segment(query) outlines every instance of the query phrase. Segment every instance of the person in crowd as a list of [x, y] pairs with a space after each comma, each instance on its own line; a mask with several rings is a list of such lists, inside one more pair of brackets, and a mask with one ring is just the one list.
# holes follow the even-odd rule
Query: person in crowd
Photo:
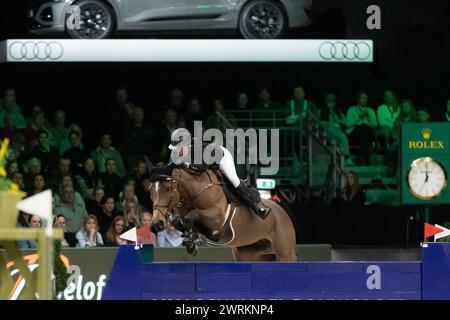
[[35, 175], [43, 173], [42, 172], [42, 168], [41, 161], [37, 158], [30, 158], [24, 165], [24, 171], [25, 175], [24, 180], [25, 186], [27, 190], [33, 188], [33, 180]]
[[85, 200], [86, 206], [87, 211], [97, 216], [99, 215], [102, 210], [102, 208], [101, 201], [105, 194], [104, 187], [102, 186], [98, 186], [93, 189], [92, 194], [90, 197]]
[[121, 154], [112, 146], [112, 139], [111, 135], [107, 133], [103, 133], [101, 136], [99, 146], [95, 150], [91, 152], [91, 157], [95, 162], [97, 166], [99, 172], [102, 173], [106, 171], [105, 163], [107, 159], [113, 159], [115, 162], [117, 173], [120, 177], [125, 177], [126, 172], [122, 158]]
[[105, 192], [112, 195], [117, 198], [123, 186], [123, 179], [117, 174], [115, 160], [113, 159], [107, 159], [105, 162], [106, 171], [100, 174], [100, 184], [104, 186]]
[[182, 234], [180, 231], [176, 230], [174, 226], [169, 222], [168, 224], [167, 222], [167, 228], [161, 232], [160, 231], [157, 235], [157, 243], [158, 247], [179, 247], [181, 246], [183, 241]]
[[74, 176], [76, 183], [80, 190], [80, 192], [84, 199], [92, 198], [93, 191], [99, 184], [100, 177], [97, 172], [95, 163], [92, 158], [87, 158], [84, 162], [83, 168], [80, 173]]
[[125, 212], [126, 204], [128, 202], [137, 202], [138, 204], [138, 198], [135, 194], [135, 186], [134, 182], [135, 181], [131, 182], [130, 181], [124, 185], [123, 189], [124, 190], [120, 192], [117, 203], [116, 204], [116, 209], [121, 212]]
[[142, 202], [143, 198], [146, 196], [146, 191], [143, 189], [142, 184], [143, 179], [145, 178], [148, 172], [147, 173], [147, 168], [145, 163], [144, 160], [139, 160], [135, 166], [132, 174], [130, 178], [135, 181], [135, 192], [138, 198], [139, 202]]
[[32, 180], [33, 181], [33, 185], [31, 189], [29, 190], [28, 194], [31, 195], [37, 194], [46, 190], [47, 189], [46, 184], [45, 178], [43, 174], [39, 173], [35, 175], [34, 176]]
[[422, 123], [426, 123], [430, 121], [431, 117], [428, 111], [425, 107], [422, 107], [422, 108], [418, 110], [417, 117], [418, 122]]
[[70, 245], [66, 238], [67, 231], [66, 230], [66, 220], [64, 216], [62, 215], [56, 215], [53, 222], [53, 228], [59, 228], [63, 230], [64, 234], [64, 238], [61, 242], [61, 246], [64, 247], [69, 247]]
[[365, 204], [366, 198], [365, 193], [362, 187], [359, 183], [359, 178], [356, 172], [352, 171], [349, 171], [346, 176], [346, 183], [343, 190], [342, 196], [345, 204], [355, 206], [361, 206]]
[[164, 110], [169, 109], [170, 109], [174, 110], [177, 114], [182, 115], [185, 111], [186, 107], [184, 94], [182, 90], [178, 88], [173, 88], [170, 93], [168, 103], [164, 108]]
[[39, 142], [39, 138], [41, 131], [45, 131], [48, 135], [49, 133], [49, 129], [46, 125], [47, 121], [45, 117], [45, 112], [41, 111], [35, 114], [31, 122], [26, 129], [27, 145], [27, 149], [31, 151], [33, 150], [35, 146], [37, 146]]
[[84, 162], [88, 156], [86, 152], [82, 146], [81, 137], [79, 133], [75, 131], [71, 131], [68, 136], [70, 143], [70, 148], [64, 152], [63, 157], [71, 160], [71, 170], [74, 174], [78, 174], [82, 172], [83, 168]]
[[124, 215], [125, 225], [126, 231], [135, 227], [139, 227], [139, 221], [141, 214], [141, 208], [139, 203], [135, 201], [128, 201], [130, 202], [126, 202]]
[[125, 160], [127, 166], [130, 167], [134, 166], [137, 161], [143, 159], [144, 155], [147, 155], [153, 162], [155, 159], [155, 152], [158, 153], [158, 149], [154, 150], [150, 147], [155, 145], [155, 138], [149, 125], [145, 121], [144, 109], [137, 107], [133, 110], [132, 121], [125, 131], [122, 136], [122, 154], [126, 155]]
[[50, 139], [48, 131], [44, 130], [38, 131], [38, 143], [34, 147], [31, 153], [31, 156], [40, 159], [42, 163], [42, 171], [46, 174], [51, 174], [56, 169], [59, 156], [58, 150], [50, 145]]
[[234, 114], [230, 114], [226, 115], [224, 111], [223, 101], [220, 97], [213, 100], [213, 108], [214, 112], [207, 118], [204, 125], [206, 129], [211, 128], [220, 129], [224, 134], [226, 129], [232, 128], [236, 128], [236, 119]]
[[71, 186], [65, 186], [62, 191], [62, 202], [56, 205], [55, 212], [56, 215], [62, 215], [66, 218], [67, 232], [74, 233], [78, 232], [82, 226], [84, 220], [88, 215], [85, 207], [80, 205], [75, 202], [75, 189]]
[[236, 127], [240, 128], [243, 127], [248, 127], [249, 125], [249, 121], [250, 115], [249, 117], [250, 113], [245, 111], [250, 111], [249, 100], [248, 94], [245, 92], [240, 92], [237, 94], [236, 101], [236, 107], [232, 108], [240, 111], [235, 113], [236, 121]]
[[363, 165], [370, 164], [371, 148], [376, 142], [374, 129], [377, 127], [377, 120], [375, 112], [372, 108], [368, 106], [368, 94], [364, 91], [359, 91], [356, 96], [357, 98], [357, 105], [350, 107], [347, 112], [346, 121], [346, 132], [349, 136], [349, 141], [351, 145], [355, 145], [360, 147], [359, 163]]
[[[18, 240], [16, 243], [20, 249], [37, 249], [38, 246], [36, 240]], [[40, 217], [36, 215], [28, 215], [28, 219], [29, 219], [26, 227], [33, 228], [42, 228], [42, 221]]]
[[259, 91], [258, 95], [259, 99], [258, 103], [252, 108], [259, 111], [254, 114], [254, 117], [259, 120], [254, 120], [249, 124], [253, 127], [261, 127], [265, 128], [270, 127], [268, 128], [274, 127], [276, 123], [273, 122], [273, 111], [279, 110], [281, 108], [281, 104], [277, 101], [273, 101], [269, 89], [266, 87], [262, 87]]
[[26, 189], [25, 187], [24, 180], [22, 172], [18, 171], [14, 172], [12, 172], [11, 177], [11, 181], [16, 184], [19, 188], [20, 190], [24, 190]]
[[120, 238], [119, 236], [125, 232], [125, 221], [123, 217], [122, 216], [118, 216], [116, 217], [115, 217], [111, 224], [111, 225], [105, 235], [105, 242], [106, 246], [114, 247], [127, 244], [129, 242], [128, 241]]
[[138, 234], [137, 241], [140, 244], [152, 244], [157, 247], [157, 240], [155, 234], [151, 231], [152, 219], [153, 217], [151, 213], [147, 211], [143, 212], [140, 217], [140, 224], [141, 228], [148, 228], [149, 230], [148, 236], [139, 236]]
[[397, 101], [395, 93], [391, 90], [386, 90], [384, 93], [384, 104], [380, 105], [377, 110], [378, 123], [379, 125], [378, 130], [379, 138], [380, 142], [381, 152], [386, 155], [387, 163], [388, 167], [395, 167], [393, 164], [393, 153], [395, 152], [394, 147], [394, 137], [395, 133], [394, 126], [396, 121], [400, 114], [401, 110], [400, 105]]
[[15, 90], [12, 88], [7, 88], [4, 92], [3, 96], [0, 100], [0, 128], [5, 127], [6, 121], [7, 116], [13, 127], [18, 128], [26, 128], [27, 124], [25, 117], [22, 115], [20, 106], [17, 103]]
[[14, 117], [13, 115], [9, 113], [5, 115], [4, 123], [4, 127], [1, 129], [1, 133], [4, 138], [7, 138], [15, 143], [17, 139], [18, 140], [23, 141], [23, 147], [27, 152], [27, 132], [26, 128], [18, 128], [14, 122]]
[[115, 217], [119, 215], [119, 214], [115, 209], [115, 201], [113, 196], [111, 195], [106, 194], [102, 198], [100, 203], [102, 207], [102, 210], [98, 212], [96, 216], [98, 220], [99, 230], [100, 234], [104, 237], [111, 224]]
[[80, 125], [76, 123], [72, 123], [68, 128], [67, 130], [68, 134], [67, 137], [62, 140], [59, 146], [59, 151], [60, 155], [62, 155], [68, 150], [72, 147], [71, 142], [69, 138], [69, 133], [76, 132], [78, 135], [78, 140], [80, 141], [79, 148], [84, 149], [84, 146], [82, 142], [83, 138], [83, 131]]
[[65, 124], [66, 119], [66, 115], [64, 111], [58, 109], [54, 112], [53, 117], [53, 126], [50, 127], [49, 130], [50, 145], [55, 148], [59, 153], [59, 148], [62, 142], [67, 138], [68, 134], [68, 129]]
[[350, 166], [354, 165], [353, 161], [350, 158], [350, 154], [348, 138], [344, 132], [345, 130], [345, 116], [341, 109], [337, 105], [337, 99], [335, 93], [328, 93], [325, 95], [324, 108], [321, 113], [322, 119], [322, 123], [327, 133], [331, 138], [335, 139], [338, 144], [342, 147], [342, 151], [344, 155], [345, 159], [345, 165]]
[[12, 175], [14, 173], [19, 171], [19, 165], [17, 161], [15, 160], [13, 161], [8, 161], [7, 165], [6, 166], [7, 171], [8, 175]]
[[306, 94], [304, 88], [299, 85], [294, 87], [293, 92], [293, 98], [289, 100], [286, 104], [285, 108], [287, 111], [288, 120], [288, 124], [292, 124], [296, 123], [296, 119], [300, 119], [304, 120], [307, 119], [308, 114], [312, 114], [318, 121], [320, 118], [320, 111], [313, 102], [305, 98]]
[[162, 143], [158, 145], [159, 150], [161, 150], [159, 156], [159, 160], [157, 164], [161, 164], [166, 162], [169, 157], [166, 145], [170, 142], [170, 138], [173, 131], [177, 129], [177, 125], [178, 115], [174, 109], [165, 109], [164, 115], [159, 132], [161, 132], [161, 139]]
[[98, 231], [99, 229], [97, 219], [94, 215], [88, 215], [84, 220], [83, 227], [76, 233], [76, 238], [78, 242], [77, 246], [82, 248], [95, 247], [103, 246], [103, 241], [102, 237]]
[[194, 132], [194, 122], [197, 121], [202, 121], [202, 123], [205, 119], [202, 108], [201, 102], [199, 97], [194, 97], [190, 99], [187, 109], [187, 111], [184, 115], [184, 118], [186, 122], [187, 126], [186, 128], [193, 134]]
[[60, 181], [58, 185], [58, 192], [54, 193], [56, 204], [59, 205], [62, 201], [64, 188], [69, 187], [73, 188], [75, 191], [74, 190], [74, 195], [75, 203], [77, 206], [86, 207], [84, 199], [80, 193], [76, 190], [73, 180], [71, 176], [65, 176], [60, 179]]

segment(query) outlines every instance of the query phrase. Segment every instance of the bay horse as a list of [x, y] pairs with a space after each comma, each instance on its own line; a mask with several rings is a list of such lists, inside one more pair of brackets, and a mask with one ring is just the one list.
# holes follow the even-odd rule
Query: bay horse
[[215, 172], [211, 170], [201, 173], [194, 173], [189, 170], [177, 167], [171, 171], [171, 175], [160, 175], [155, 177], [149, 188], [151, 198], [153, 202], [153, 218], [152, 223], [156, 230], [162, 230], [166, 227], [169, 217], [182, 220], [185, 229], [190, 230], [197, 227], [210, 245], [226, 245], [231, 247], [234, 261], [297, 261], [295, 233], [293, 223], [285, 210], [272, 200], [263, 199], [264, 204], [271, 208], [271, 212], [264, 220], [258, 217], [245, 206], [235, 206], [233, 202], [229, 204], [223, 189], [222, 184]]

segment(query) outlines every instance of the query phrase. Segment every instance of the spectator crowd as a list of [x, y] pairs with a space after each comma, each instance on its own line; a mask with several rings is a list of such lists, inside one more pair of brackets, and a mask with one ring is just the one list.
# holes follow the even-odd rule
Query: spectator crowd
[[[370, 165], [371, 154], [375, 148], [386, 156], [386, 165], [396, 169], [398, 154], [401, 123], [430, 121], [430, 113], [425, 107], [416, 107], [410, 98], [399, 99], [393, 90], [386, 90], [383, 95], [384, 102], [376, 108], [371, 107], [368, 94], [364, 91], [356, 92], [354, 105], [344, 109], [335, 93], [326, 93], [319, 104], [312, 102], [301, 85], [292, 89], [292, 98], [283, 105], [272, 98], [269, 88], [260, 88], [256, 102], [252, 103], [247, 92], [237, 92], [234, 104], [226, 107], [223, 98], [214, 98], [211, 104], [212, 114], [206, 115], [201, 96], [187, 99], [182, 89], [173, 89], [165, 104], [150, 113], [132, 102], [125, 87], [116, 87], [115, 102], [107, 116], [110, 130], [102, 132], [98, 137], [86, 136], [82, 126], [77, 123], [67, 123], [66, 110], [58, 109], [51, 114], [41, 105], [31, 106], [31, 114], [24, 114], [14, 88], [7, 88], [0, 98], [0, 127], [2, 138], [10, 139], [10, 147], [6, 155], [8, 177], [30, 196], [48, 189], [53, 191], [54, 226], [65, 229], [66, 237], [62, 245], [83, 247], [116, 246], [127, 243], [118, 236], [133, 227], [151, 227], [152, 215], [152, 204], [147, 189], [151, 183], [143, 157], [148, 156], [154, 163], [161, 164], [168, 162], [170, 135], [176, 128], [185, 127], [193, 133], [193, 121], [202, 121], [205, 128], [221, 128], [225, 118], [230, 124], [236, 124], [235, 119], [225, 110], [258, 110], [264, 116], [275, 110], [285, 110], [288, 124], [293, 124], [296, 117], [304, 117], [308, 113], [314, 114], [330, 136], [341, 145], [348, 165]], [[166, 230], [158, 233], [151, 232], [151, 237], [140, 241], [158, 246], [181, 246], [181, 234], [169, 224]], [[39, 217], [20, 213], [18, 226], [42, 228], [42, 222]], [[443, 116], [435, 121], [450, 121], [450, 98], [439, 112]], [[35, 248], [37, 244], [29, 241], [19, 241], [20, 248]], [[359, 197], [357, 189], [353, 188], [348, 197], [352, 199]], [[97, 140], [97, 145], [91, 150], [86, 146]]]

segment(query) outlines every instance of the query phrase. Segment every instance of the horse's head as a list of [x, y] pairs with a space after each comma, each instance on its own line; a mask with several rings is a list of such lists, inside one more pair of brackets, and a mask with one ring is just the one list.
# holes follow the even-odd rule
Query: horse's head
[[161, 231], [165, 229], [167, 225], [168, 217], [169, 213], [171, 213], [179, 201], [179, 196], [178, 192], [177, 183], [173, 177], [165, 175], [152, 177], [152, 182], [149, 188], [150, 195], [153, 203], [153, 218], [152, 223], [155, 227], [157, 231]]

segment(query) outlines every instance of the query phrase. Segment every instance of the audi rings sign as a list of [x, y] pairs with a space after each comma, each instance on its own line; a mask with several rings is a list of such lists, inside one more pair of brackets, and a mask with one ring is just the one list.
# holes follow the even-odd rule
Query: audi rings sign
[[157, 40], [153, 39], [141, 40], [40, 40], [7, 40], [1, 43], [0, 58], [2, 62], [373, 62], [373, 40], [229, 40]]

